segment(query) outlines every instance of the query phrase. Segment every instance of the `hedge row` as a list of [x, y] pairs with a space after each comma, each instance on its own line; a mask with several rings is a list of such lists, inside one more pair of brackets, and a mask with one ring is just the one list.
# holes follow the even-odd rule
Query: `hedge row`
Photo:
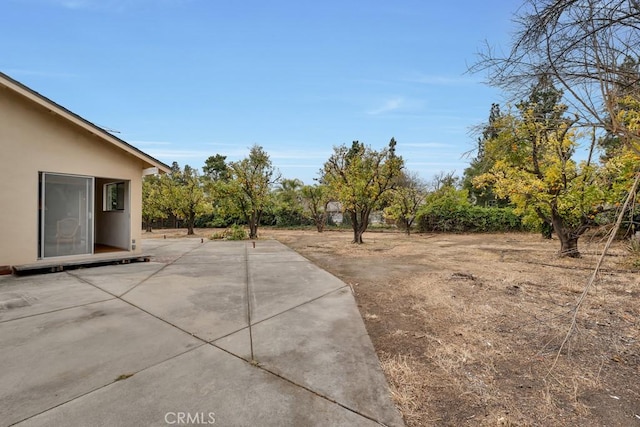
[[519, 216], [514, 213], [512, 208], [483, 207], [468, 205], [455, 205], [453, 206], [432, 205], [424, 207], [418, 215], [416, 221], [419, 232], [497, 232], [520, 231], [525, 229]]

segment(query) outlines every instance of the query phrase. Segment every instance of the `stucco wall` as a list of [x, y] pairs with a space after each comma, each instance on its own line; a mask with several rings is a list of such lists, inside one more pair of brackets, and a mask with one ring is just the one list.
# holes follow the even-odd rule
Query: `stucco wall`
[[141, 189], [143, 161], [91, 133], [73, 124], [50, 111], [0, 86], [0, 265], [16, 265], [36, 262], [38, 258], [37, 248], [38, 230], [38, 171], [130, 180], [131, 239], [140, 240], [141, 232]]

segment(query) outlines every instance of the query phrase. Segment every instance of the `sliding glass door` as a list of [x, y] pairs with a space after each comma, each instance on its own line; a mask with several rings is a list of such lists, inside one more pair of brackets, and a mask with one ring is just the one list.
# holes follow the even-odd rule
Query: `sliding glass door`
[[41, 258], [85, 254], [93, 254], [93, 196], [94, 181], [92, 177], [46, 173], [42, 172], [40, 176], [40, 208], [39, 253]]

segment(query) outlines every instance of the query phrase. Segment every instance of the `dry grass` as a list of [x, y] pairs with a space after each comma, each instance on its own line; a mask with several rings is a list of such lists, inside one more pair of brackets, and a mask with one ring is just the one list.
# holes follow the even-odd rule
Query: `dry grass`
[[489, 426], [575, 426], [630, 426], [640, 422], [640, 384], [637, 380], [640, 364], [640, 336], [638, 329], [640, 286], [624, 242], [616, 244], [578, 317], [577, 328], [561, 354], [555, 367], [550, 371], [571, 320], [573, 309], [589, 276], [603, 242], [598, 236], [582, 240], [583, 259], [561, 259], [557, 257], [557, 241], [545, 241], [535, 235], [521, 234], [454, 235], [418, 235], [409, 237], [393, 233], [366, 233], [364, 246], [350, 245], [350, 233], [267, 230], [262, 235], [282, 241], [353, 286], [364, 319], [397, 403], [408, 426], [474, 425]]
[[419, 374], [420, 368], [415, 360], [407, 356], [399, 355], [389, 355], [383, 352], [380, 356], [380, 360], [381, 366], [386, 376], [391, 380], [390, 385], [391, 393], [392, 397], [398, 406], [402, 411], [405, 419], [412, 420], [420, 418], [420, 407], [421, 403], [425, 398], [420, 387], [420, 379]]

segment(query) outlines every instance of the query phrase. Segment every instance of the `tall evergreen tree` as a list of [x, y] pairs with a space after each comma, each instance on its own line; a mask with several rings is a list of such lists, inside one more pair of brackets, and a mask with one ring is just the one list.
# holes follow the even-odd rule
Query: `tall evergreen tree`
[[497, 133], [496, 125], [501, 116], [500, 105], [494, 102], [491, 106], [488, 122], [483, 126], [481, 135], [477, 139], [476, 155], [465, 170], [462, 179], [462, 186], [468, 193], [475, 204], [482, 206], [500, 204], [504, 205], [508, 204], [508, 200], [501, 200], [496, 197], [491, 187], [482, 188], [478, 188], [473, 185], [474, 178], [488, 172], [494, 164], [494, 160], [486, 154], [486, 142], [496, 137]]

